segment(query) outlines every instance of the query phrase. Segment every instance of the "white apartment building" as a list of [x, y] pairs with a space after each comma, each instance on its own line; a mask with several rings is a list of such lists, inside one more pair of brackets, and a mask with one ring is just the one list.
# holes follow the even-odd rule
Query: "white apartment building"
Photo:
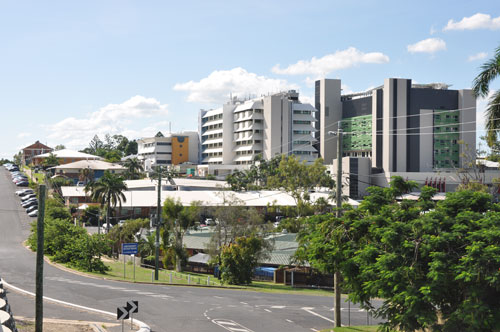
[[293, 154], [308, 162], [314, 161], [318, 156], [318, 152], [312, 145], [316, 143], [315, 134], [316, 109], [312, 105], [299, 103], [299, 95], [295, 90], [289, 91], [244, 101], [234, 99], [217, 109], [206, 111], [200, 111], [199, 124], [201, 143], [201, 163], [211, 165], [224, 165], [226, 169], [228, 165], [234, 165], [236, 169], [252, 164], [254, 159], [258, 155], [262, 155], [264, 159], [270, 159], [274, 156], [284, 154], [289, 155]]
[[145, 170], [147, 171], [151, 170], [152, 166], [159, 165], [176, 165], [188, 162], [194, 164], [198, 164], [199, 140], [198, 132], [193, 131], [187, 131], [179, 133], [170, 133], [160, 137], [155, 137], [143, 138], [138, 140], [138, 159], [143, 161]]

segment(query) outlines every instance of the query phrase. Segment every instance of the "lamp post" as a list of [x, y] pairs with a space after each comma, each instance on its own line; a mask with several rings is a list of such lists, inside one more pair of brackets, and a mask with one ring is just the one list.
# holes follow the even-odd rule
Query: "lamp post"
[[[336, 194], [336, 217], [339, 218], [341, 217], [342, 194], [342, 161], [343, 149], [342, 142], [343, 132], [341, 126], [341, 121], [339, 121], [338, 124], [337, 132], [329, 131], [328, 134], [337, 136], [337, 159]], [[334, 274], [334, 289], [335, 293], [334, 308], [334, 315], [335, 327], [341, 327], [341, 301], [340, 284], [340, 280], [341, 276], [339, 271], [335, 269]]]

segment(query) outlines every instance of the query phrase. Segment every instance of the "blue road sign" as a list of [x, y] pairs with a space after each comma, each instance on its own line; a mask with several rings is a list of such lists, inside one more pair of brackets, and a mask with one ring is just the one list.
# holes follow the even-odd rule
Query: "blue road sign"
[[125, 255], [136, 255], [138, 252], [138, 243], [122, 243], [122, 254]]

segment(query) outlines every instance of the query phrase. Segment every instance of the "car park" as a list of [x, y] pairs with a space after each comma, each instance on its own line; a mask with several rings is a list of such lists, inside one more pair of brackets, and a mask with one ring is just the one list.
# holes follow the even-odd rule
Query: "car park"
[[27, 181], [23, 181], [16, 183], [16, 186], [23, 187], [27, 187], [29, 184], [29, 182]]
[[38, 214], [38, 210], [37, 209], [33, 211], [29, 213], [28, 212], [28, 216], [33, 217], [37, 217]]

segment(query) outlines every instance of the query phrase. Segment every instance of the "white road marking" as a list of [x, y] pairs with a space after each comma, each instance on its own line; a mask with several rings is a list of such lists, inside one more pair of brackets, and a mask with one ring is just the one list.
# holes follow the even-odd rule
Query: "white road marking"
[[286, 306], [271, 306], [272, 309], [282, 309], [286, 308]]
[[293, 321], [289, 319], [286, 319], [287, 322], [292, 323], [293, 323]]
[[315, 308], [304, 307], [301, 309], [311, 314], [321, 318], [330, 322], [335, 323], [335, 321], [328, 318], [312, 311], [312, 309], [314, 309]]
[[244, 302], [240, 302], [241, 304], [248, 305], [248, 303]]
[[137, 294], [142, 295], [152, 295], [156, 293], [146, 292], [137, 292]]
[[129, 289], [125, 289], [122, 291], [127, 292], [139, 292], [139, 290]]
[[268, 309], [264, 309], [265, 311], [271, 313], [272, 311]]
[[320, 331], [319, 330], [312, 328], [311, 329], [312, 331], [316, 332]]
[[224, 299], [224, 297], [216, 296], [213, 297], [220, 299]]
[[253, 331], [231, 320], [221, 319], [216, 319], [212, 320], [212, 322], [217, 325], [229, 331], [234, 332], [253, 332]]
[[[51, 302], [60, 304], [72, 307], [79, 309], [106, 315], [107, 316], [116, 317], [116, 313], [109, 312], [93, 308], [80, 305], [67, 302], [44, 296], [43, 299]], [[5, 280], [0, 278], [0, 279], [7, 288], [11, 288], [25, 294], [35, 297], [37, 294], [30, 292], [9, 284]], [[141, 328], [136, 332], [146, 332], [151, 331], [150, 327], [142, 321], [135, 319], [135, 323]]]

